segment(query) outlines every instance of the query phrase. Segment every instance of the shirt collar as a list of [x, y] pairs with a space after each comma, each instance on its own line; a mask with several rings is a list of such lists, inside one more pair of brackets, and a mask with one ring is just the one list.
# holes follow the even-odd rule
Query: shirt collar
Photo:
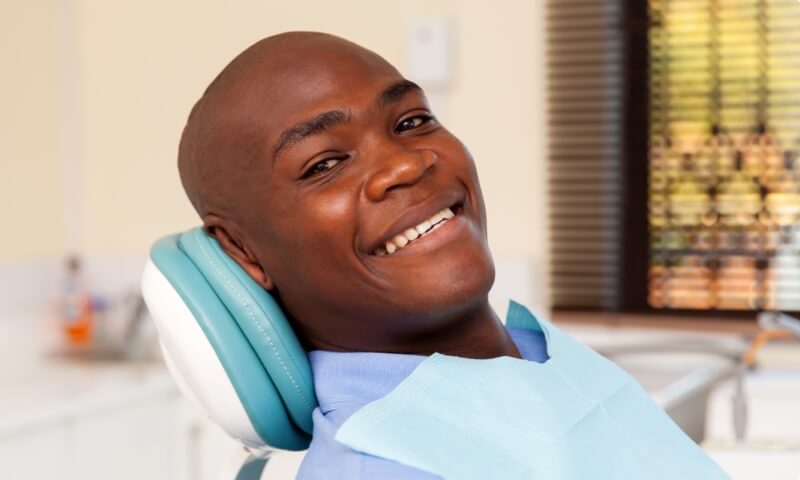
[[[412, 373], [414, 369], [428, 357], [422, 355], [369, 352], [337, 352], [321, 350], [309, 351], [309, 359], [314, 379], [315, 390], [322, 412], [325, 413], [339, 404], [356, 402], [362, 404], [381, 398], [390, 392]], [[523, 358], [532, 360], [538, 355], [531, 339], [532, 335], [540, 334], [543, 330], [540, 323], [527, 308], [512, 300], [509, 305], [506, 321], [509, 331]]]

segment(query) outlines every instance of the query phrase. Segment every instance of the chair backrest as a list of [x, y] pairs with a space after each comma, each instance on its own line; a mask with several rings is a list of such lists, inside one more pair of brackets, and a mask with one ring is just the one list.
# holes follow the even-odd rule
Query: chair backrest
[[154, 243], [142, 280], [143, 296], [157, 327], [165, 360], [181, 390], [230, 435], [252, 450], [269, 449], [301, 450], [307, 448], [311, 438], [312, 427], [311, 414], [317, 404], [310, 367], [306, 355], [279, 306], [271, 296], [245, 273], [221, 248], [216, 241], [198, 227], [186, 232], [165, 237]]

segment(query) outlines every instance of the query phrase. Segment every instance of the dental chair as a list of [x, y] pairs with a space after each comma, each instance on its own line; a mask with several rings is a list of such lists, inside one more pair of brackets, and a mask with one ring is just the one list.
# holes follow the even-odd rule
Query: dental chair
[[256, 480], [259, 476], [273, 452], [283, 450], [298, 451], [308, 448], [312, 431], [312, 411], [317, 405], [310, 368], [306, 354], [280, 308], [270, 294], [253, 281], [222, 249], [218, 243], [199, 228], [165, 237], [153, 244], [142, 280], [143, 295], [158, 330], [165, 363], [182, 392], [229, 435], [242, 443], [248, 453], [237, 467], [236, 480]]

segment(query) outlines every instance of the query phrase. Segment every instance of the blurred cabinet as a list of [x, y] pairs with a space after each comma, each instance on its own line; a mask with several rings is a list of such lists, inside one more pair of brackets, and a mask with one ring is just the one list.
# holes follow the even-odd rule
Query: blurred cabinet
[[67, 435], [67, 429], [62, 425], [50, 425], [39, 428], [34, 428], [8, 436], [4, 435], [0, 436], [0, 477], [9, 480], [23, 480], [52, 479], [64, 478], [70, 462], [66, 449], [68, 444]]
[[176, 397], [154, 399], [120, 408], [111, 408], [79, 417], [66, 426], [71, 476], [61, 477], [78, 480], [113, 478], [117, 480], [171, 479], [180, 478], [181, 470], [179, 447], [187, 438], [187, 430], [183, 428], [181, 404]]
[[179, 454], [182, 444], [188, 440], [188, 432], [184, 425], [183, 404], [176, 394], [113, 405], [104, 405], [18, 427], [0, 434], [0, 478], [7, 480], [85, 480], [114, 478], [115, 480], [174, 479], [186, 478], [182, 470], [186, 464]]
[[[13, 415], [0, 415], [0, 480], [166, 480], [225, 480], [235, 475], [229, 473], [233, 460], [242, 447], [182, 397], [164, 371], [144, 380], [134, 378], [96, 381], [92, 391], [68, 396], [53, 395], [41, 403], [42, 392], [17, 403]], [[304, 453], [280, 452], [270, 462], [262, 478], [273, 480], [289, 480], [294, 478]], [[20, 400], [14, 388], [4, 388], [1, 395]], [[28, 410], [18, 408], [27, 403], [31, 405]]]
[[117, 397], [106, 392], [102, 395], [80, 399], [80, 406], [57, 405], [58, 413], [41, 411], [29, 416], [30, 420], [0, 427], [0, 479], [5, 480], [167, 480], [216, 480], [222, 466], [237, 448], [237, 444], [186, 402], [171, 385], [165, 383], [152, 390], [144, 387], [133, 396], [129, 386]]

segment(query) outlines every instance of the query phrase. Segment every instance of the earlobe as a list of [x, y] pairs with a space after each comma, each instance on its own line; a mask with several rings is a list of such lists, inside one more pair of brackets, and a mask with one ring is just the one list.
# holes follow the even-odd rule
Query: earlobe
[[222, 248], [252, 279], [266, 290], [270, 291], [274, 289], [274, 284], [271, 278], [259, 263], [256, 257], [249, 251], [245, 245], [232, 234], [232, 229], [227, 228], [224, 224], [224, 220], [214, 215], [207, 215], [204, 219], [204, 229], [207, 234], [217, 240]]

